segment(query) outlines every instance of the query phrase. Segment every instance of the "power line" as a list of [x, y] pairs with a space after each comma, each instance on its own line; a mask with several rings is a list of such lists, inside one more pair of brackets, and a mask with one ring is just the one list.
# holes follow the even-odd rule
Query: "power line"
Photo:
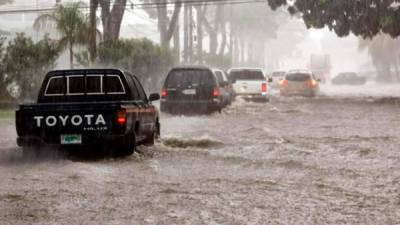
[[[191, 1], [181, 1], [182, 4], [189, 4], [193, 6], [202, 5], [205, 3], [208, 5], [232, 5], [247, 4], [262, 3], [266, 3], [266, 0], [240, 0], [236, 1], [230, 0], [195, 0]], [[57, 7], [46, 7], [48, 8], [25, 9], [14, 9], [0, 10], [0, 14], [4, 14], [25, 13], [33, 13], [48, 12], [53, 11], [57, 9]], [[170, 5], [174, 5], [179, 2], [175, 1], [173, 2], [159, 3], [145, 3], [133, 4], [134, 9], [151, 9]], [[121, 6], [127, 9], [131, 9], [133, 5], [129, 4], [121, 5], [116, 4], [115, 6]], [[81, 6], [80, 9], [85, 10], [90, 9], [90, 6]]]

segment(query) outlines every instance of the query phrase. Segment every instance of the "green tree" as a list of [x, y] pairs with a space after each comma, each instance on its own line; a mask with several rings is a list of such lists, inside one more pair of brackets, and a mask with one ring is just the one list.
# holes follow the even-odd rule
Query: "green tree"
[[36, 43], [35, 44], [31, 38], [26, 37], [23, 33], [19, 33], [15, 39], [9, 42], [1, 61], [3, 78], [2, 76], [2, 89], [4, 92], [9, 84], [14, 84], [20, 88], [20, 94], [19, 98], [23, 100], [31, 99], [35, 97], [38, 89], [46, 72], [54, 67], [60, 52], [58, 42], [50, 39], [47, 36], [42, 40]]
[[230, 20], [234, 38], [233, 48], [236, 49], [233, 61], [237, 64], [241, 64], [259, 66], [264, 66], [264, 44], [269, 40], [276, 38], [279, 27], [287, 22], [287, 16], [279, 11], [274, 12], [264, 3], [257, 3], [255, 4], [249, 4], [241, 6], [233, 6], [231, 11], [227, 16]]
[[164, 78], [165, 72], [174, 64], [176, 60], [171, 50], [159, 46], [147, 39], [123, 39], [121, 40], [107, 41], [100, 44], [98, 50], [98, 65], [122, 68], [132, 72], [139, 77], [147, 88], [153, 90], [158, 90], [160, 84]]
[[288, 8], [292, 14], [298, 13], [302, 16], [304, 21], [308, 28], [322, 28], [326, 26], [340, 37], [348, 35], [351, 32], [358, 36], [365, 38], [369, 37], [370, 38], [375, 36], [381, 32], [391, 35], [392, 37], [396, 37], [400, 35], [400, 26], [397, 24], [400, 19], [399, 0], [312, 0], [296, 0], [292, 1], [282, 0], [268, 0], [269, 5], [274, 9], [278, 8], [278, 7], [290, 4]]
[[41, 24], [46, 22], [51, 21], [55, 23], [57, 29], [61, 36], [59, 41], [61, 46], [65, 49], [68, 49], [69, 53], [70, 68], [73, 68], [74, 60], [74, 46], [78, 44], [83, 44], [87, 43], [89, 38], [88, 34], [89, 30], [89, 25], [88, 18], [81, 12], [80, 8], [83, 4], [81, 2], [64, 5], [59, 5], [55, 11], [51, 13], [43, 14], [36, 19], [34, 23], [34, 29], [41, 29]]
[[12, 99], [11, 95], [10, 95], [7, 90], [7, 85], [10, 84], [6, 81], [8, 80], [6, 76], [5, 77], [4, 68], [5, 70], [4, 62], [5, 44], [5, 38], [0, 38], [0, 100], [8, 100]]
[[377, 71], [378, 75], [378, 81], [385, 82], [400, 81], [399, 67], [400, 59], [400, 50], [398, 46], [400, 46], [400, 39], [393, 39], [388, 35], [379, 35], [371, 39], [361, 39], [359, 42], [359, 50], [363, 51], [367, 50]]

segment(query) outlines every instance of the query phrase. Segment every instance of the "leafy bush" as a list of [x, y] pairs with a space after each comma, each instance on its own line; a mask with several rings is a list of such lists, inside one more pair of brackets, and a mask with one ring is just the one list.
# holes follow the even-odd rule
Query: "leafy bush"
[[18, 89], [18, 98], [21, 100], [33, 100], [37, 95], [38, 89], [39, 89], [43, 78], [46, 73], [54, 67], [60, 52], [59, 46], [57, 42], [50, 39], [47, 36], [42, 40], [36, 43], [35, 44], [31, 38], [25, 36], [23, 33], [19, 33], [16, 38], [10, 41], [2, 56], [0, 64], [2, 69], [1, 72], [1, 87], [3, 92], [5, 93], [8, 86], [14, 84]]

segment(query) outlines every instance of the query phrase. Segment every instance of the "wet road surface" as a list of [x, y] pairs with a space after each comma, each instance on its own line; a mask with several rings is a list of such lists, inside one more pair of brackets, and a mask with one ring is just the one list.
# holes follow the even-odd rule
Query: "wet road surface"
[[249, 103], [239, 100], [220, 114], [214, 114], [210, 116], [186, 117], [162, 115], [162, 139], [153, 147], [140, 147], [141, 153], [126, 158], [114, 159], [106, 157], [84, 158], [68, 157], [58, 152], [37, 158], [23, 157], [15, 143], [15, 129], [12, 120], [0, 120], [0, 218], [1, 224], [252, 224], [400, 224], [400, 102], [398, 98], [349, 96], [330, 96], [315, 99], [295, 98], [275, 98], [268, 104]]

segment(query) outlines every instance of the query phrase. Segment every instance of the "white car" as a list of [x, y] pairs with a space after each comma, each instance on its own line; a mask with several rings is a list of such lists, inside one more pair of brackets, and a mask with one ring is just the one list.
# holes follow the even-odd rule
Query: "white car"
[[271, 78], [273, 79], [272, 88], [274, 88], [279, 89], [279, 85], [280, 81], [284, 79], [286, 72], [287, 71], [281, 70], [276, 70], [271, 73]]
[[269, 101], [268, 86], [268, 82], [272, 81], [271, 79], [267, 79], [265, 73], [263, 69], [257, 68], [233, 68], [228, 71], [230, 81], [232, 82], [233, 88], [237, 96], [242, 96], [244, 99], [249, 100], [268, 102]]

